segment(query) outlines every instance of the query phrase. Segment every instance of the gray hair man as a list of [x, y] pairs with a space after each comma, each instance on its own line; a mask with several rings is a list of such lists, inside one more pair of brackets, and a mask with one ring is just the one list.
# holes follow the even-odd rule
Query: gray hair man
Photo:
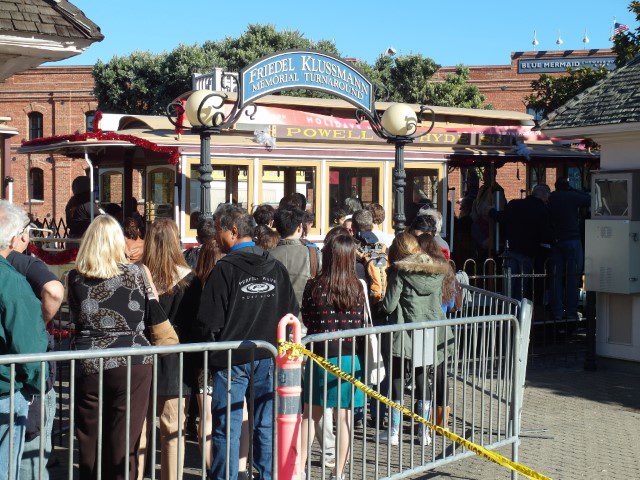
[[443, 217], [440, 211], [436, 209], [432, 208], [426, 208], [424, 207], [419, 210], [418, 216], [425, 215], [423, 216], [428, 216], [434, 219], [436, 223], [436, 233], [433, 238], [440, 248], [445, 248], [448, 250], [450, 250], [448, 243], [443, 239], [441, 235], [443, 223]]
[[[12, 267], [7, 258], [11, 252], [28, 239], [29, 218], [22, 209], [4, 200], [0, 200], [0, 355], [12, 354], [43, 353], [47, 348], [47, 336], [42, 318], [41, 306], [26, 279]], [[11, 374], [9, 365], [0, 365], [0, 416], [8, 417], [12, 406], [14, 415], [13, 436], [13, 450], [10, 452], [10, 425], [4, 421], [0, 426], [0, 464], [5, 466], [11, 463], [13, 471], [11, 477], [18, 471], [23, 451], [29, 403], [26, 397], [39, 391], [41, 375], [47, 375], [47, 368], [41, 369], [39, 363], [16, 363], [13, 381], [14, 394], [11, 398]]]

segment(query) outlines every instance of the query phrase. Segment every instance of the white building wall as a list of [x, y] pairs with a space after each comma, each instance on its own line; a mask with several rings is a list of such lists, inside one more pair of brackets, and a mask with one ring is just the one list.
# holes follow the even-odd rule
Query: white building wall
[[[631, 295], [631, 299], [626, 295], [599, 293], [597, 297], [597, 354], [602, 356], [629, 360], [640, 361], [640, 295]], [[601, 146], [600, 170], [619, 170], [640, 169], [640, 131], [612, 134], [593, 137]], [[633, 187], [640, 188], [640, 184]]]

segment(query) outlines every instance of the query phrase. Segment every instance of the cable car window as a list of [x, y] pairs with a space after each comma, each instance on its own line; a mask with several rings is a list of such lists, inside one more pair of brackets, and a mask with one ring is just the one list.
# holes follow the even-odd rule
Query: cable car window
[[316, 214], [315, 196], [316, 186], [316, 167], [308, 166], [297, 167], [281, 166], [264, 166], [262, 172], [262, 203], [267, 203], [277, 208], [281, 199], [293, 193], [299, 193], [305, 196], [307, 200], [306, 210]]
[[380, 169], [374, 168], [330, 167], [329, 172], [329, 210], [330, 218], [333, 218], [338, 209], [343, 209], [347, 214], [351, 214], [361, 209], [371, 203], [379, 203]]
[[436, 169], [410, 168], [406, 171], [405, 208], [405, 215], [407, 224], [411, 223], [418, 213], [421, 208], [426, 207], [440, 209], [439, 194], [439, 171]]
[[174, 174], [173, 170], [164, 169], [160, 170], [156, 170], [148, 174], [148, 179], [147, 186], [148, 190], [146, 195], [149, 206], [148, 211], [149, 221], [153, 221], [156, 217], [173, 218], [174, 196]]
[[[219, 204], [227, 202], [238, 204], [246, 209], [248, 206], [248, 167], [240, 165], [215, 165], [212, 173], [211, 192], [211, 208], [214, 212]], [[189, 228], [193, 229], [197, 229], [197, 215], [200, 211], [201, 185], [199, 179], [199, 164], [191, 164], [188, 187], [188, 200]]]

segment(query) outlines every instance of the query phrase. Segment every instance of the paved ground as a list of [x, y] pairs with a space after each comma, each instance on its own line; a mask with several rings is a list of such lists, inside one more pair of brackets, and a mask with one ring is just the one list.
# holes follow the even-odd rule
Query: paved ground
[[[554, 479], [640, 479], [640, 364], [599, 359], [597, 372], [585, 372], [580, 363], [559, 367], [534, 365], [529, 371], [522, 422], [523, 434], [521, 449], [521, 462]], [[490, 462], [475, 458], [462, 461], [417, 478], [486, 479], [510, 478], [509, 473], [493, 466]], [[511, 451], [508, 447], [500, 452], [506, 455]]]
[[[561, 363], [534, 364], [530, 366], [524, 400], [524, 411], [522, 421], [523, 434], [520, 455], [521, 462], [554, 479], [640, 479], [640, 364], [600, 359], [597, 372], [585, 372], [580, 361], [562, 359]], [[439, 478], [448, 479], [509, 479], [510, 472], [483, 459], [469, 458], [414, 477], [424, 479]], [[374, 480], [373, 466], [378, 458], [379, 478], [386, 476], [386, 446], [380, 445], [377, 457], [372, 440], [373, 436], [368, 434], [369, 442], [366, 461], [368, 478]], [[189, 440], [185, 479], [199, 478], [197, 445]], [[51, 471], [53, 479], [66, 478], [66, 452], [61, 449], [56, 452], [64, 461]], [[362, 446], [355, 453], [353, 479], [362, 479]], [[316, 454], [311, 479], [322, 479], [319, 458]], [[393, 474], [398, 471], [397, 446], [391, 462]], [[414, 448], [414, 462], [420, 462], [421, 449], [417, 444]], [[405, 468], [410, 462], [409, 449], [405, 447], [403, 461]], [[357, 442], [361, 446], [362, 432], [356, 431]], [[498, 451], [506, 455], [510, 455], [510, 446]], [[405, 441], [411, 432], [405, 428]], [[429, 448], [426, 452], [428, 458], [432, 452]], [[436, 447], [440, 453], [440, 442]]]

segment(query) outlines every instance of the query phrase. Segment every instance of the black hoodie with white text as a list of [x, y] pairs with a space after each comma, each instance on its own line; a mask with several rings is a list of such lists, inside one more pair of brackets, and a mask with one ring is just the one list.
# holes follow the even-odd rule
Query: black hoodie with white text
[[[299, 307], [287, 272], [283, 265], [275, 259], [267, 252], [256, 246], [247, 246], [230, 252], [217, 263], [206, 282], [203, 290], [194, 333], [204, 342], [217, 341], [263, 340], [276, 346], [276, 333], [279, 320], [288, 313], [298, 315]], [[251, 362], [251, 350], [233, 352], [231, 364], [236, 365]], [[225, 367], [227, 363], [227, 352], [212, 353], [210, 357], [211, 367]], [[256, 360], [271, 357], [265, 350], [256, 349], [253, 358]]]

